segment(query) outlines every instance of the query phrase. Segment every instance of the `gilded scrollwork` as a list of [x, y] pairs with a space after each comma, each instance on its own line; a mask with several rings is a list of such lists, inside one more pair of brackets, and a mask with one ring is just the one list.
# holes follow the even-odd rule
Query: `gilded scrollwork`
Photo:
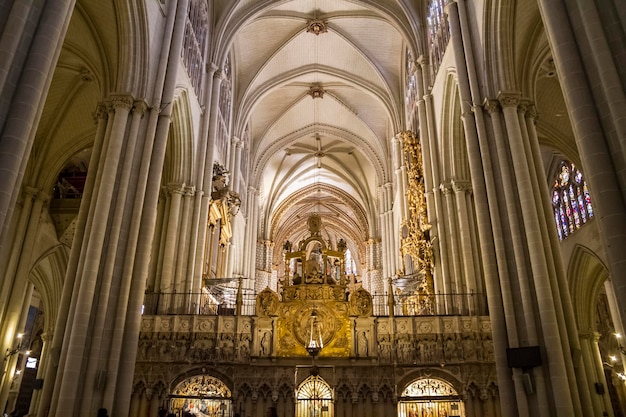
[[432, 274], [433, 266], [433, 251], [430, 236], [431, 225], [428, 221], [422, 153], [419, 141], [411, 131], [406, 131], [399, 134], [403, 148], [404, 162], [407, 169], [408, 185], [406, 192], [408, 203], [408, 217], [402, 221], [400, 232], [400, 247], [402, 258], [405, 262], [403, 270], [399, 271], [399, 276], [410, 277], [415, 281], [410, 294], [403, 294], [406, 302], [405, 308], [410, 309], [418, 314], [431, 314], [434, 309], [434, 286]]

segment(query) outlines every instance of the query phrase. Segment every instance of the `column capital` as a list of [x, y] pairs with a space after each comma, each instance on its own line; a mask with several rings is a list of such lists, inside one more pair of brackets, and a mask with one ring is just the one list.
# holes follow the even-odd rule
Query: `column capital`
[[529, 99], [525, 98], [521, 98], [519, 102], [518, 109], [519, 113], [524, 115], [527, 111], [531, 104], [531, 102]]
[[101, 120], [106, 120], [108, 117], [108, 111], [109, 113], [108, 104], [105, 102], [101, 102], [99, 103], [98, 103], [95, 110], [93, 114], [94, 123], [96, 124]]
[[452, 183], [448, 182], [445, 182], [440, 184], [440, 189], [444, 195], [451, 195], [453, 192], [453, 187]]
[[513, 107], [517, 107], [520, 102], [520, 94], [516, 92], [499, 92], [498, 96], [498, 100], [502, 108]]
[[37, 188], [30, 186], [27, 185], [23, 187], [23, 191], [22, 192], [25, 199], [32, 199], [36, 198], [38, 194], [41, 190]]
[[184, 196], [186, 197], [190, 197], [195, 195], [196, 191], [194, 186], [184, 186], [183, 191]]
[[531, 119], [536, 122], [538, 118], [538, 114], [537, 109], [534, 103], [529, 101], [525, 115], [526, 119]]
[[586, 330], [581, 330], [578, 332], [578, 336], [580, 340], [588, 340], [593, 342], [597, 342], [599, 341], [601, 337], [600, 333], [594, 331], [590, 329]]
[[416, 61], [419, 66], [423, 69], [425, 67], [429, 65], [429, 59], [428, 57], [424, 55], [420, 55], [417, 59]]
[[483, 107], [490, 115], [496, 113], [500, 112], [501, 110], [500, 102], [496, 99], [491, 99], [485, 98], [485, 99], [483, 103]]
[[112, 110], [121, 109], [125, 109], [129, 110], [133, 107], [134, 101], [133, 96], [126, 94], [114, 94], [109, 97], [109, 101], [111, 106], [112, 106]]
[[132, 110], [134, 114], [141, 115], [142, 115], [147, 111], [148, 107], [148, 105], [146, 101], [142, 99], [134, 101]]
[[163, 187], [165, 188], [166, 194], [172, 195], [176, 194], [183, 195], [185, 190], [185, 184], [177, 183], [170, 183]]
[[472, 191], [471, 181], [461, 180], [452, 180], [451, 182], [453, 190], [458, 193], [461, 192], [467, 192], [471, 193]]
[[218, 65], [214, 63], [211, 62], [206, 64], [206, 71], [209, 73], [214, 73], [218, 71], [220, 69]]

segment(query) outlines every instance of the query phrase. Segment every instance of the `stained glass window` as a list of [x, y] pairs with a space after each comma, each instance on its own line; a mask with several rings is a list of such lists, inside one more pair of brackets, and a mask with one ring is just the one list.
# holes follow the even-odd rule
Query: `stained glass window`
[[410, 50], [407, 48], [406, 52], [405, 75], [405, 104], [406, 108], [407, 124], [411, 126], [411, 121], [414, 115], [417, 104], [417, 83], [414, 68], [414, 60]]
[[588, 187], [580, 170], [572, 163], [568, 161], [562, 161], [553, 184], [552, 193], [552, 197], [553, 211], [558, 233], [559, 239], [562, 240], [566, 238], [588, 221], [594, 214]]
[[447, 18], [444, 9], [444, 0], [431, 0], [429, 6], [429, 10], [427, 18], [429, 29], [429, 38], [430, 50], [431, 68], [434, 76], [439, 67], [441, 62], [450, 37], [450, 33]]
[[192, 0], [190, 3], [185, 27], [184, 42], [182, 53], [183, 62], [187, 71], [190, 80], [199, 99], [200, 97], [201, 80], [204, 66], [204, 58], [208, 33], [208, 6], [206, 0]]

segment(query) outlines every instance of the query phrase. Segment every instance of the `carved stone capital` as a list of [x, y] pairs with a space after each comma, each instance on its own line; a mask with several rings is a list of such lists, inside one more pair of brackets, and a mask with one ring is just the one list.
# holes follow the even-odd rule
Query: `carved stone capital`
[[166, 184], [165, 189], [166, 193], [171, 196], [175, 194], [183, 195], [185, 191], [185, 186], [184, 184], [176, 183], [171, 183], [167, 185]]
[[132, 109], [133, 113], [139, 115], [143, 115], [148, 109], [148, 105], [146, 101], [144, 100], [137, 100], [133, 103], [133, 107]]
[[468, 181], [454, 180], [451, 183], [453, 188], [455, 192], [471, 193], [472, 189], [471, 182]]
[[490, 114], [498, 113], [501, 109], [499, 101], [495, 99], [485, 99], [485, 100], [483, 104], [483, 108]]
[[537, 121], [538, 117], [537, 109], [534, 103], [530, 102], [529, 102], [525, 116], [528, 119], [533, 119], [531, 120]]
[[524, 116], [527, 110], [530, 105], [530, 100], [526, 99], [520, 99], [518, 107], [518, 112]]
[[28, 199], [35, 199], [38, 195], [40, 191], [39, 189], [31, 186], [26, 185], [28, 186], [24, 186], [23, 191], [23, 195], [25, 200]]
[[500, 104], [503, 108], [510, 107], [517, 107], [520, 102], [520, 94], [515, 92], [500, 92], [498, 95], [498, 100]]
[[108, 117], [108, 111], [109, 111], [107, 103], [99, 102], [101, 103], [98, 103], [95, 110], [93, 114], [94, 122], [96, 124], [101, 120], [106, 120]]
[[440, 189], [445, 196], [453, 194], [453, 188], [452, 183], [448, 182], [440, 184]]
[[125, 109], [130, 110], [133, 106], [134, 102], [133, 98], [129, 95], [119, 94], [121, 95], [111, 95], [109, 101], [111, 105], [114, 110], [119, 109]]
[[427, 56], [423, 55], [422, 55], [416, 60], [417, 64], [423, 68], [429, 65], [429, 60]]

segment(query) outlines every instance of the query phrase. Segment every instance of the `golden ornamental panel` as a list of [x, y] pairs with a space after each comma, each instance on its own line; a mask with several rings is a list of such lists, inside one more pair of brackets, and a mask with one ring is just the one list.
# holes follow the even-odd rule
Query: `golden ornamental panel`
[[318, 300], [298, 299], [281, 303], [278, 312], [278, 317], [276, 330], [277, 338], [275, 357], [296, 357], [309, 356], [305, 348], [311, 336], [311, 313], [315, 310], [317, 314], [318, 327], [323, 341], [323, 348], [319, 354], [320, 357], [349, 357], [352, 344], [351, 329], [347, 303], [344, 301]]

